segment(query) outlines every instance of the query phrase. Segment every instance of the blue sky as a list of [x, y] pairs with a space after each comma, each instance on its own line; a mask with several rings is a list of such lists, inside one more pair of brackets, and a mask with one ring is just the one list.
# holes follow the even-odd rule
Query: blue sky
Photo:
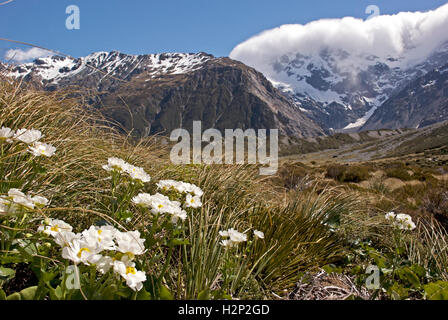
[[[424, 11], [436, 8], [448, 2], [437, 0], [340, 0], [216, 0], [173, 0], [169, 1], [137, 0], [120, 1], [114, 0], [16, 0], [0, 7], [0, 37], [29, 42], [77, 57], [86, 55], [94, 51], [107, 51], [116, 50], [127, 53], [138, 54], [164, 52], [196, 52], [203, 51], [219, 56], [227, 56], [236, 45], [258, 33], [283, 24], [296, 23], [304, 24], [311, 21], [326, 18], [338, 18], [346, 16], [366, 18], [365, 8], [369, 5], [377, 5], [383, 14], [393, 14], [402, 11]], [[65, 21], [68, 16], [65, 12], [66, 7], [73, 4], [80, 8], [81, 30], [66, 30]], [[0, 58], [11, 48], [26, 48], [22, 46], [0, 41]]]

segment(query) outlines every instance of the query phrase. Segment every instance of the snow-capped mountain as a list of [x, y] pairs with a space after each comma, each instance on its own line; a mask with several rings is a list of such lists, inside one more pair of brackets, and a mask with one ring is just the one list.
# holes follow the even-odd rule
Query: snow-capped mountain
[[286, 24], [257, 34], [237, 45], [230, 54], [231, 58], [242, 62], [260, 71], [278, 88], [295, 100], [297, 106], [328, 131], [337, 130], [355, 130], [360, 128], [386, 100], [394, 96], [407, 84], [430, 71], [443, 66], [448, 62], [448, 3], [435, 9], [424, 12], [401, 12], [391, 15], [379, 15], [367, 20], [351, 17], [346, 17], [335, 19], [323, 19], [312, 21], [306, 24]]
[[372, 116], [368, 120], [362, 128], [362, 130], [370, 130], [380, 128], [392, 129], [399, 128], [421, 128], [441, 121], [448, 120], [448, 63], [440, 69], [435, 69], [409, 83], [398, 93], [393, 96], [380, 106]]
[[312, 56], [295, 53], [286, 54], [272, 62], [272, 67], [275, 72], [275, 80], [270, 79], [273, 84], [294, 100], [299, 108], [324, 128], [338, 130], [348, 130], [359, 129], [374, 113], [377, 108], [413, 80], [447, 63], [448, 59], [448, 42], [440, 47], [425, 61], [409, 66], [405, 61], [405, 57], [394, 57], [390, 56], [385, 59], [372, 55], [358, 55], [346, 51], [327, 49], [321, 51], [318, 55]]
[[184, 53], [168, 53], [144, 55], [130, 55], [121, 53], [116, 51], [110, 52], [96, 52], [84, 57], [75, 59], [67, 57], [57, 56], [52, 56], [44, 58], [40, 58], [30, 63], [22, 64], [12, 68], [7, 75], [17, 78], [32, 78], [41, 81], [44, 86], [73, 84], [74, 81], [81, 81], [93, 75], [98, 75], [109, 80], [115, 78], [123, 80], [128, 80], [137, 74], [144, 73], [151, 78], [155, 78], [159, 76], [181, 74], [186, 73], [200, 69], [206, 61], [212, 60], [213, 56], [203, 53], [190, 54]]
[[171, 53], [140, 55], [131, 55], [114, 52], [97, 52], [78, 59], [58, 56], [37, 59], [33, 62], [9, 67], [7, 73], [11, 77], [25, 80], [44, 90], [57, 90], [71, 87], [82, 88], [96, 92], [96, 96], [89, 99], [91, 104], [100, 109], [110, 118], [120, 123], [122, 127], [142, 136], [158, 133], [166, 134], [177, 128], [191, 129], [193, 120], [203, 120], [204, 130], [208, 128], [225, 129], [279, 129], [280, 134], [298, 136], [323, 135], [323, 130], [311, 120], [290, 100], [279, 91], [260, 73], [242, 63], [226, 58], [217, 58], [205, 53], [190, 54], [180, 53]]

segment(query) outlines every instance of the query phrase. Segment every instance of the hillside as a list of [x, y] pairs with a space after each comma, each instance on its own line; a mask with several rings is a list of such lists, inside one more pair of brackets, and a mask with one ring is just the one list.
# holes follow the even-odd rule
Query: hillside
[[113, 120], [118, 122], [125, 128], [140, 136], [159, 133], [167, 134], [173, 130], [181, 127], [191, 129], [193, 120], [203, 120], [203, 128], [232, 129], [238, 128], [269, 129], [279, 129], [280, 133], [299, 137], [321, 135], [324, 131], [268, 82], [262, 74], [243, 64], [227, 58], [216, 58], [205, 53], [191, 54], [165, 54], [133, 56], [117, 52], [100, 52], [75, 60], [65, 57], [55, 56], [36, 60], [32, 63], [12, 67], [8, 73], [11, 77], [24, 80], [48, 91], [73, 88], [98, 92], [89, 100], [92, 105], [102, 111]]

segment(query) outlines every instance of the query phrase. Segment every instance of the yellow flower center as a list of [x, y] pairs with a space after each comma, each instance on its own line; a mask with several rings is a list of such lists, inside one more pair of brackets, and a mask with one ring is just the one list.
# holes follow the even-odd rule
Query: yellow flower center
[[99, 236], [100, 235], [101, 235], [103, 231], [100, 229], [98, 231]]
[[81, 248], [78, 253], [77, 255], [79, 259], [80, 257], [81, 259], [82, 253], [82, 252], [86, 251], [87, 252], [92, 252], [87, 248]]
[[59, 228], [58, 225], [55, 225], [51, 227], [51, 231], [58, 232], [59, 232]]
[[129, 274], [130, 273], [135, 275], [136, 273], [136, 269], [134, 267], [130, 267], [130, 266], [126, 268], [126, 274]]
[[161, 204], [159, 204], [158, 207], [160, 209], [164, 206]]

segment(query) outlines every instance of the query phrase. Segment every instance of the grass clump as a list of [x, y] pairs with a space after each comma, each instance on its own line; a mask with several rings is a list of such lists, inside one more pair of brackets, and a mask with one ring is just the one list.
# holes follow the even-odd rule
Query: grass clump
[[[21, 129], [39, 131], [42, 136], [32, 142], [23, 142], [14, 135], [1, 141], [1, 168], [3, 176], [0, 186], [2, 208], [0, 213], [1, 227], [0, 261], [2, 270], [0, 282], [0, 298], [16, 299], [196, 299], [269, 298], [275, 292], [292, 287], [300, 270], [319, 267], [337, 258], [342, 250], [332, 227], [340, 214], [347, 214], [351, 201], [330, 195], [330, 191], [312, 192], [284, 201], [270, 181], [257, 175], [255, 166], [171, 165], [168, 159], [169, 153], [152, 138], [137, 141], [114, 130], [112, 125], [99, 114], [80, 105], [78, 100], [71, 99], [72, 93], [41, 93], [4, 80], [0, 86], [1, 127], [10, 128], [15, 135]], [[52, 156], [38, 155], [29, 152], [38, 142], [56, 148]], [[108, 235], [109, 246], [98, 243], [98, 234]], [[173, 186], [165, 189], [162, 184]]]
[[370, 176], [368, 167], [360, 165], [331, 165], [327, 167], [326, 176], [340, 182], [349, 182], [358, 183], [362, 181], [367, 180]]

